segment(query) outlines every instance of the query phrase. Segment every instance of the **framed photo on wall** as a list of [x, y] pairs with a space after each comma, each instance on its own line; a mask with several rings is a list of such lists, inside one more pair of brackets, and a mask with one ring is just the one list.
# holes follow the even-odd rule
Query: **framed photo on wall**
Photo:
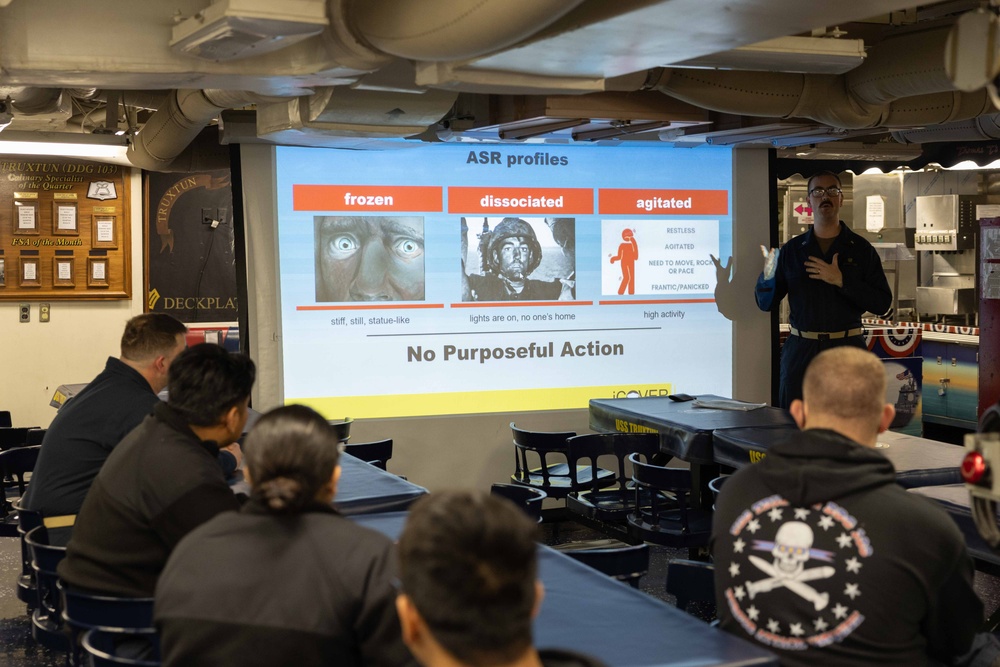
[[19, 287], [41, 287], [40, 270], [40, 262], [39, 257], [35, 256], [28, 257], [20, 256]]
[[16, 235], [40, 235], [39, 210], [39, 205], [37, 200], [23, 200], [15, 199], [13, 203], [13, 233]]
[[2, 256], [0, 256], [0, 288], [5, 287], [6, 283], [6, 269], [5, 258]]
[[117, 217], [114, 214], [94, 214], [92, 218], [92, 242], [91, 247], [96, 248], [109, 248], [113, 249], [118, 247]]
[[88, 287], [109, 287], [108, 272], [108, 257], [88, 257], [87, 284]]
[[53, 257], [53, 287], [75, 287], [74, 276], [75, 262], [73, 257], [59, 256]]
[[64, 200], [54, 200], [52, 203], [53, 234], [58, 235], [79, 235], [78, 211], [77, 202]]

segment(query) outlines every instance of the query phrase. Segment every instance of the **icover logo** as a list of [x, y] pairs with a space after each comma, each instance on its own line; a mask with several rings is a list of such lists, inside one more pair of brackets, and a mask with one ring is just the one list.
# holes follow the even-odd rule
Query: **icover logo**
[[611, 398], [636, 398], [641, 397], [668, 396], [671, 392], [671, 387], [660, 387], [658, 388], [645, 388], [641, 389], [633, 388], [622, 388], [613, 390]]

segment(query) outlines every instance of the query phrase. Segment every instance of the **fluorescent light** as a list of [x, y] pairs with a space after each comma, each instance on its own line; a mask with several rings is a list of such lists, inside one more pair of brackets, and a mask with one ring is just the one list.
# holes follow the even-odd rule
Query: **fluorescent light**
[[604, 139], [623, 137], [665, 127], [670, 125], [670, 121], [661, 121], [643, 122], [632, 124], [628, 120], [620, 124], [612, 124], [606, 127], [578, 132], [574, 132], [572, 136], [574, 140], [593, 141]]
[[841, 74], [857, 67], [864, 61], [865, 53], [863, 39], [839, 39], [793, 36], [787, 36], [769, 40], [672, 64], [673, 67], [688, 67], [758, 71]]
[[72, 157], [83, 158], [131, 166], [126, 156], [127, 148], [126, 137], [113, 135], [12, 131], [0, 132], [0, 154]]
[[515, 123], [501, 126], [498, 133], [501, 140], [509, 140], [529, 139], [561, 130], [577, 127], [588, 123], [589, 119], [578, 118], [558, 121], [536, 122], [529, 124], [519, 124]]
[[982, 166], [971, 160], [961, 162], [949, 167], [941, 167], [942, 169], [949, 170], [975, 170], [996, 169], [1000, 168], [1000, 160], [996, 160], [986, 165]]

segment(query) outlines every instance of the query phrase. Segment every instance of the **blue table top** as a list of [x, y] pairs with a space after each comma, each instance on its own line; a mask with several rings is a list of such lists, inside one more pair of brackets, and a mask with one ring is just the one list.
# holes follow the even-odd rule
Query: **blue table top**
[[[570, 649], [597, 657], [612, 667], [639, 666], [658, 667], [733, 667], [778, 665], [776, 658], [763, 649], [708, 625], [672, 606], [603, 575], [561, 553], [543, 546], [539, 551], [539, 575], [545, 587], [545, 595], [540, 612], [534, 623], [535, 642], [538, 647]], [[400, 512], [352, 517], [354, 521], [396, 539], [402, 530], [407, 513]]]
[[[907, 488], [961, 483], [960, 466], [966, 450], [962, 447], [890, 431], [886, 431], [878, 436], [878, 451], [891, 461], [897, 472], [897, 482]], [[799, 430], [795, 425], [788, 426], [758, 427], [720, 430], [714, 434], [714, 454], [716, 462], [738, 468], [759, 459], [774, 443], [794, 435]]]
[[[405, 509], [418, 498], [427, 493], [426, 489], [376, 467], [348, 454], [341, 454], [340, 461], [342, 471], [333, 505], [343, 514], [348, 515], [400, 511]], [[249, 493], [249, 486], [243, 480], [230, 485], [234, 492]]]
[[979, 534], [972, 516], [971, 501], [968, 489], [962, 484], [952, 484], [954, 485], [913, 488], [910, 492], [932, 499], [945, 509], [955, 522], [965, 537], [968, 551], [974, 559], [996, 566], [1000, 566], [1000, 554], [993, 550]]
[[[589, 402], [590, 426], [593, 430], [603, 432], [655, 432], [661, 435], [661, 449], [686, 461], [709, 464], [714, 462], [713, 433], [723, 429], [783, 425], [795, 425], [788, 411], [768, 406], [750, 410], [731, 410], [697, 407], [691, 402], [675, 402], [666, 397], [641, 397], [618, 399], [593, 399]], [[727, 400], [716, 395], [700, 395], [695, 398], [703, 400]]]

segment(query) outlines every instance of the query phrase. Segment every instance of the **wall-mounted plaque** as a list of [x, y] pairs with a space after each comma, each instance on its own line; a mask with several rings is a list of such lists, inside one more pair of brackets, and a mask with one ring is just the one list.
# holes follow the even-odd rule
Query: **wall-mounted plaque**
[[36, 156], [7, 159], [0, 141], [0, 260], [6, 255], [6, 277], [0, 284], [0, 302], [78, 300], [104, 301], [130, 298], [132, 285], [131, 260], [131, 169], [119, 165], [93, 162], [77, 158]]
[[100, 214], [94, 214], [92, 218], [92, 242], [91, 246], [94, 248], [118, 248], [117, 220], [115, 215], [102, 213]]
[[36, 256], [28, 257], [20, 256], [19, 287], [41, 287], [40, 266], [40, 259]]
[[13, 233], [16, 235], [40, 235], [39, 210], [39, 205], [37, 200], [27, 200], [15, 199], [13, 203]]
[[55, 256], [53, 262], [53, 287], [74, 287], [74, 274], [75, 262], [73, 257]]
[[76, 201], [62, 200], [57, 199], [52, 202], [53, 214], [53, 233], [57, 235], [79, 235], [78, 209]]
[[105, 257], [90, 257], [88, 260], [87, 283], [87, 287], [109, 287], [108, 274], [108, 259]]

